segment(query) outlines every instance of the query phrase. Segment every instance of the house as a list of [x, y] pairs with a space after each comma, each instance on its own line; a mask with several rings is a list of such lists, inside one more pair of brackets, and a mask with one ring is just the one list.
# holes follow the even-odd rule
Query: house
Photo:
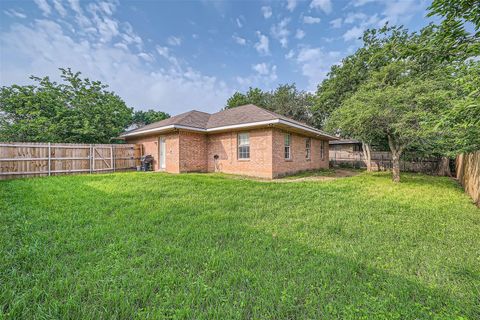
[[190, 172], [219, 172], [268, 178], [274, 178], [297, 172], [329, 167], [328, 141], [336, 138], [305, 124], [250, 104], [211, 114], [193, 110], [125, 133], [120, 136], [129, 143], [142, 144], [144, 153], [154, 156], [153, 170], [175, 173]]
[[352, 139], [337, 139], [339, 140], [335, 140], [329, 141], [329, 147], [330, 153], [334, 151], [355, 152], [363, 152], [362, 143], [361, 141]]

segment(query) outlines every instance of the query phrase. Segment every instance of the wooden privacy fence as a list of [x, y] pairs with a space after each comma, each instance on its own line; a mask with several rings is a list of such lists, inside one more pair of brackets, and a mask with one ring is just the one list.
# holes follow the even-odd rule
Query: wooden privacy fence
[[45, 176], [64, 174], [84, 173], [113, 172], [123, 170], [131, 170], [136, 168], [140, 164], [141, 148], [139, 145], [131, 144], [74, 144], [52, 143], [0, 143], [0, 180], [20, 177]]
[[480, 150], [472, 153], [466, 154], [461, 154], [457, 156], [456, 161], [456, 175], [458, 180], [464, 188], [466, 192], [471, 196], [476, 205], [480, 207]]
[[[429, 174], [434, 174], [437, 172], [440, 161], [436, 158], [429, 158], [419, 157], [412, 153], [403, 153], [400, 159], [400, 167], [401, 171], [418, 172]], [[366, 162], [364, 154], [362, 151], [345, 151], [329, 150], [329, 159], [333, 167], [334, 166], [347, 166], [357, 168], [366, 168]], [[392, 157], [391, 152], [385, 151], [371, 151], [371, 159], [372, 169], [378, 171], [390, 170], [392, 167]]]

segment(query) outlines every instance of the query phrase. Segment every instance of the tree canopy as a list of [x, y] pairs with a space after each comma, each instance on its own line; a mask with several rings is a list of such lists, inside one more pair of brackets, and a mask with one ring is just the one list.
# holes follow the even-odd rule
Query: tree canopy
[[160, 121], [171, 117], [170, 116], [169, 114], [161, 111], [157, 111], [150, 109], [148, 111], [144, 111], [140, 110], [134, 112], [132, 119], [132, 125], [137, 128], [140, 127], [150, 124], [154, 122]]
[[235, 92], [227, 101], [226, 109], [232, 108], [247, 104], [254, 104], [274, 112], [287, 116], [296, 120], [313, 124], [313, 120], [311, 110], [314, 102], [314, 98], [313, 94], [297, 89], [295, 84], [285, 84], [283, 85], [279, 85], [275, 90], [269, 91], [263, 91], [258, 88], [251, 88], [245, 93]]
[[167, 113], [153, 110], [133, 112], [118, 95], [108, 90], [108, 86], [98, 81], [92, 81], [87, 78], [82, 78], [80, 72], [75, 73], [69, 69], [60, 69], [62, 83], [51, 81], [49, 77], [30, 76], [35, 84], [22, 86], [17, 85], [5, 86], [0, 89], [0, 141], [14, 141], [84, 143], [108, 143], [129, 127], [139, 127], [171, 117]]
[[0, 141], [15, 141], [89, 143], [108, 143], [112, 137], [119, 135], [131, 123], [132, 109], [127, 106], [121, 98], [112, 92], [106, 90], [107, 86], [98, 81], [91, 81], [87, 78], [81, 78], [81, 72], [74, 73], [69, 69], [60, 69], [63, 82], [59, 84], [47, 78], [31, 77], [35, 84], [24, 86], [14, 85], [0, 88]]

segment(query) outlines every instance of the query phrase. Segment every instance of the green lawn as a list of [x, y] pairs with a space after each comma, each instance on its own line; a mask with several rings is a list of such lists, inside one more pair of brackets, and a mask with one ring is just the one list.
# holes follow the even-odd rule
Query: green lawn
[[480, 212], [452, 179], [404, 173], [402, 183], [394, 186], [388, 173], [366, 174], [336, 180], [281, 183], [234, 179], [222, 175], [137, 173], [120, 173], [112, 175], [84, 175], [4, 181], [0, 182], [0, 319], [61, 319], [145, 319], [149, 318], [242, 319], [330, 319], [335, 318], [426, 319], [480, 319]]

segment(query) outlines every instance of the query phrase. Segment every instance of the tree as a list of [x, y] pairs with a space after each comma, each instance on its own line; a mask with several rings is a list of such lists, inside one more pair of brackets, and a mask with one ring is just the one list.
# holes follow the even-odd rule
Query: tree
[[154, 122], [160, 121], [171, 117], [170, 116], [169, 114], [161, 111], [156, 111], [151, 109], [147, 111], [138, 110], [140, 111], [135, 111], [132, 118], [132, 125], [137, 128], [150, 124]]
[[70, 142], [75, 143], [108, 143], [112, 137], [118, 136], [131, 123], [132, 109], [127, 107], [121, 98], [112, 92], [106, 90], [107, 86], [98, 81], [91, 81], [87, 78], [80, 78], [81, 72], [74, 73], [69, 69], [60, 69], [63, 83], [59, 84], [53, 82], [48, 78], [30, 77], [36, 84], [25, 86], [13, 85], [9, 87], [4, 86], [0, 90], [0, 141]]
[[372, 74], [371, 78], [337, 109], [333, 113], [328, 123], [328, 128], [351, 135], [356, 138], [363, 139], [368, 142], [387, 140], [392, 156], [392, 170], [394, 182], [400, 182], [400, 157], [407, 148], [429, 143], [438, 136], [443, 136], [441, 131], [434, 132], [432, 123], [433, 119], [437, 119], [447, 110], [451, 109], [452, 103], [456, 96], [456, 92], [447, 73], [442, 70], [421, 77], [411, 72], [414, 62], [404, 61], [395, 61]]
[[265, 92], [258, 88], [254, 88], [250, 87], [248, 91], [244, 94], [239, 92], [235, 92], [233, 96], [228, 99], [225, 108], [226, 109], [237, 107], [242, 105], [251, 104], [257, 105], [257, 106], [265, 108], [267, 107], [267, 98], [269, 94]]
[[298, 121], [306, 122], [312, 124], [311, 109], [314, 102], [314, 96], [306, 91], [298, 90], [295, 84], [283, 84], [285, 85], [280, 85], [274, 90], [265, 92], [258, 88], [251, 88], [244, 94], [237, 92], [230, 98], [227, 101], [226, 109], [248, 104], [254, 104], [269, 110], [294, 119]]
[[433, 122], [436, 125], [435, 130], [441, 130], [449, 132], [448, 146], [444, 147], [446, 155], [452, 157], [460, 153], [466, 153], [480, 150], [480, 61], [470, 61], [457, 70], [454, 82], [455, 87], [459, 91], [456, 98], [452, 102], [452, 108], [447, 109], [440, 117]]
[[[409, 37], [407, 30], [402, 27], [389, 27], [387, 25], [380, 29], [375, 29], [367, 30], [363, 36], [363, 46], [353, 54], [343, 59], [341, 64], [332, 66], [330, 71], [327, 76], [317, 88], [313, 110], [313, 121], [317, 127], [322, 128], [330, 115], [334, 110], [341, 106], [343, 102], [353, 95], [363, 83], [367, 81], [372, 73], [378, 70], [393, 60], [398, 59], [401, 54], [396, 48], [403, 47], [399, 44], [406, 42]], [[393, 50], [386, 50], [387, 46]]]

